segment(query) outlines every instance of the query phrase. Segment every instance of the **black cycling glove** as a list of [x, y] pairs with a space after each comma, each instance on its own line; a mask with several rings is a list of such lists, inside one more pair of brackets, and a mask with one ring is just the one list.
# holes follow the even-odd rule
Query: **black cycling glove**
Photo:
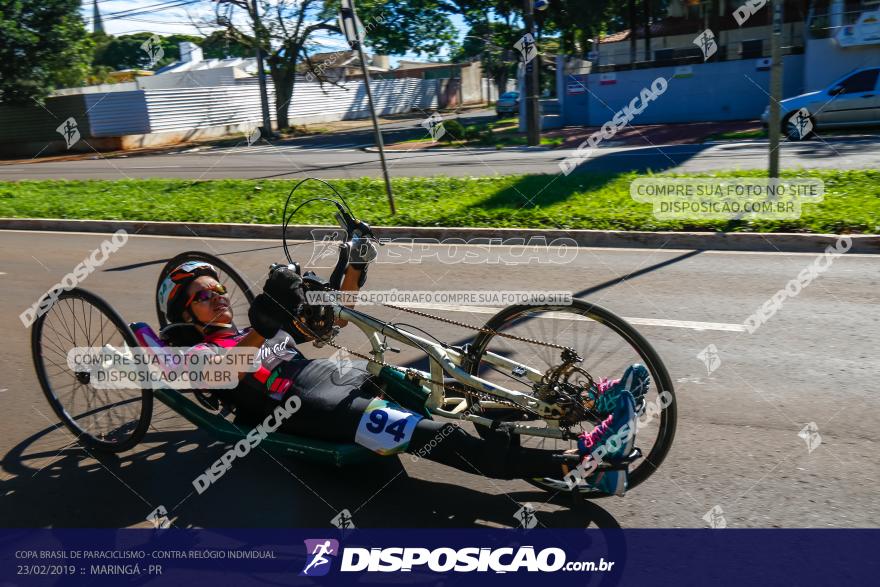
[[305, 299], [302, 283], [302, 279], [296, 272], [294, 266], [280, 265], [273, 265], [268, 278], [263, 287], [263, 292], [256, 297], [250, 308], [248, 313], [251, 325], [263, 338], [270, 338], [296, 318], [300, 316]]

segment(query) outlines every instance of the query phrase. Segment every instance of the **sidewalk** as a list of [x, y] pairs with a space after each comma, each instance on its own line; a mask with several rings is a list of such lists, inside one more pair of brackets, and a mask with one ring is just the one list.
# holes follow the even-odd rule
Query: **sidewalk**
[[[748, 121], [710, 122], [627, 126], [617, 131], [613, 138], [601, 140], [601, 147], [646, 147], [654, 145], [673, 145], [700, 144], [710, 137], [723, 133], [762, 131], [760, 120]], [[595, 132], [602, 131], [600, 127], [571, 126], [558, 129], [548, 130], [541, 133], [542, 138], [563, 138], [562, 144], [556, 147], [544, 146], [540, 149], [575, 149]], [[422, 142], [409, 142], [391, 143], [386, 146], [392, 151], [481, 149], [486, 150], [495, 150], [491, 147], [462, 145], [458, 146], [426, 140]], [[516, 136], [525, 137], [525, 133], [517, 133]], [[521, 149], [523, 147], [504, 147]]]
[[[371, 118], [366, 119], [346, 120], [324, 123], [309, 124], [295, 127], [299, 132], [288, 135], [283, 135], [283, 138], [293, 138], [318, 134], [344, 133], [354, 130], [373, 130]], [[390, 125], [405, 122], [420, 122], [429, 116], [434, 110], [424, 112], [412, 111], [405, 113], [378, 117], [380, 126]], [[480, 105], [467, 105], [458, 110], [438, 110], [445, 120], [453, 119], [473, 111], [487, 109], [488, 105], [482, 104]]]
[[[644, 147], [654, 145], [671, 145], [700, 144], [709, 137], [720, 133], [758, 131], [763, 130], [759, 120], [747, 121], [708, 122], [627, 126], [617, 131], [612, 139], [602, 139], [601, 146], [610, 147], [625, 146]], [[541, 136], [552, 137], [561, 137], [565, 140], [560, 148], [575, 149], [592, 134], [602, 129], [598, 127], [566, 127], [561, 129], [544, 132]]]
[[[181, 142], [177, 144], [126, 150], [76, 153], [29, 158], [11, 159], [0, 159], [0, 165], [10, 165], [56, 161], [68, 161], [86, 159], [108, 158], [133, 155], [156, 154], [178, 151], [183, 149], [234, 146], [241, 144], [244, 140], [242, 132], [223, 137]], [[325, 135], [342, 134], [354, 131], [372, 131], [373, 126], [370, 118], [349, 120], [301, 125], [295, 125], [292, 132], [279, 133], [278, 141], [281, 141]], [[394, 130], [396, 125], [401, 125], [400, 128], [414, 126], [428, 116], [424, 112], [410, 111], [411, 112], [377, 117], [382, 130]], [[457, 111], [451, 110], [438, 111], [447, 119], [457, 118], [473, 111], [487, 109], [487, 104], [467, 105]], [[416, 124], [403, 124], [410, 122]]]

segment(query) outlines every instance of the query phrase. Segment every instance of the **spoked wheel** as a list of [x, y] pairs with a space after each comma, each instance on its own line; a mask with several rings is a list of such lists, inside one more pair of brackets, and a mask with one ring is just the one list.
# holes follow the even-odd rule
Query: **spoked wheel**
[[[783, 132], [790, 141], [801, 141], [810, 138], [813, 134], [812, 130], [807, 131], [806, 127], [799, 126], [799, 117], [797, 111], [786, 119], [783, 124]], [[808, 118], [810, 128], [811, 130], [815, 126], [813, 117], [812, 116]]]
[[[249, 327], [248, 312], [254, 296], [247, 281], [230, 265], [216, 256], [207, 253], [196, 251], [190, 251], [179, 254], [167, 262], [160, 273], [157, 285], [157, 293], [168, 274], [179, 265], [188, 261], [199, 261], [209, 263], [215, 267], [219, 275], [219, 281], [227, 290], [227, 295], [236, 325], [240, 328]], [[216, 396], [210, 392], [194, 391], [193, 395], [202, 406], [213, 411], [218, 412], [223, 408]], [[168, 323], [166, 318], [159, 308], [158, 296], [156, 296], [156, 309], [160, 327], [164, 328]]]
[[79, 372], [69, 367], [67, 357], [70, 350], [76, 347], [105, 347], [109, 345], [123, 354], [138, 345], [127, 324], [102, 298], [85, 290], [73, 289], [62, 293], [48, 311], [37, 319], [32, 328], [32, 354], [38, 380], [54, 412], [84, 447], [110, 452], [122, 452], [135, 446], [146, 434], [152, 415], [152, 391], [138, 389], [96, 389], [86, 371]]
[[[505, 357], [542, 373], [561, 364], [562, 349], [502, 337], [495, 332], [570, 347], [584, 360], [577, 364], [597, 383], [603, 378], [620, 379], [627, 367], [636, 364], [645, 365], [650, 375], [649, 390], [637, 406], [639, 421], [635, 443], [643, 455], [629, 464], [629, 488], [635, 487], [649, 477], [660, 465], [671, 447], [676, 427], [676, 406], [672, 381], [657, 353], [645, 339], [626, 321], [607, 310], [580, 300], [574, 300], [571, 306], [512, 306], [504, 309], [488, 321], [485, 328], [494, 332], [479, 333], [474, 342], [472, 359], [467, 365], [468, 372], [510, 390], [534, 394], [533, 383], [522, 370], [503, 370], [485, 360], [489, 352]], [[487, 404], [480, 415], [499, 421], [517, 422], [543, 429], [558, 427], [557, 421], [545, 421], [531, 414], [507, 406]], [[532, 435], [520, 435], [521, 446], [557, 452], [576, 448], [576, 441]], [[600, 421], [597, 415], [588, 412], [583, 420], [567, 427], [575, 436], [582, 431], [589, 431]], [[560, 483], [545, 479], [530, 479], [530, 483], [547, 490], [560, 491]], [[582, 488], [588, 497], [598, 497], [605, 494]], [[483, 437], [489, 432], [486, 428], [477, 425], [477, 430]], [[587, 377], [578, 374], [581, 383], [590, 382]]]

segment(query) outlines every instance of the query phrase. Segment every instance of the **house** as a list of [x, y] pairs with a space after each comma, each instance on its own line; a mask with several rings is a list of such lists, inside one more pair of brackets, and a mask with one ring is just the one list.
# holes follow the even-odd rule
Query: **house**
[[[694, 42], [695, 37], [707, 29], [712, 31], [718, 51], [712, 56], [715, 61], [762, 58], [769, 57], [772, 22], [772, 2], [768, 0], [715, 0], [711, 2], [700, 2], [696, 0], [671, 0], [664, 17], [646, 26], [643, 22], [635, 27], [601, 37], [589, 56], [588, 62], [600, 71], [616, 71], [637, 68], [698, 63], [703, 61], [702, 51]], [[804, 54], [808, 40], [833, 38], [855, 25], [862, 14], [880, 11], [880, 0], [783, 0], [781, 42], [784, 54]], [[718, 6], [717, 14], [712, 9], [713, 5]]]
[[[341, 51], [316, 53], [308, 55], [307, 59], [297, 65], [297, 73], [305, 77], [308, 82], [316, 78], [327, 81], [340, 83], [349, 80], [363, 78], [362, 66], [358, 52], [353, 50], [343, 50]], [[368, 61], [367, 67], [371, 76], [380, 76], [389, 70], [389, 57], [382, 55], [367, 56]]]
[[[647, 87], [662, 77], [669, 84], [662, 97], [638, 115], [637, 124], [645, 124], [758, 119], [767, 105], [769, 93], [771, 40], [774, 32], [772, 3], [768, 0], [670, 0], [664, 17], [601, 37], [588, 54], [561, 57], [556, 85], [565, 124], [600, 125]], [[854, 69], [880, 63], [880, 0], [780, 0], [783, 10], [779, 26], [783, 98], [820, 89]]]
[[158, 69], [153, 75], [137, 77], [135, 81], [138, 89], [158, 89], [233, 85], [256, 75], [257, 66], [255, 57], [243, 58], [204, 59], [201, 48], [192, 42], [180, 42], [181, 60]]

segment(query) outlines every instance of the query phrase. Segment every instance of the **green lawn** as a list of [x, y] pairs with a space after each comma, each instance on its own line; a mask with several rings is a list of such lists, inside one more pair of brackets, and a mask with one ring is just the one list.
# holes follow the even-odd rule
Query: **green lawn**
[[[464, 126], [455, 118], [444, 122], [446, 132], [439, 141], [434, 141], [428, 137], [423, 136], [402, 141], [396, 144], [409, 143], [422, 143], [430, 147], [455, 148], [494, 147], [498, 149], [506, 147], [523, 146], [527, 145], [527, 137], [518, 131], [518, 117], [510, 117]], [[542, 136], [540, 142], [541, 146], [558, 147], [564, 142], [562, 137], [546, 137]]]
[[729, 131], [711, 135], [705, 138], [703, 142], [719, 140], [739, 140], [765, 138], [768, 136], [767, 130], [763, 129], [753, 129], [755, 130], [737, 131]]
[[[394, 178], [393, 183], [399, 214], [390, 216], [382, 179], [332, 180], [332, 184], [348, 199], [356, 214], [376, 225], [576, 228], [634, 230], [694, 230], [880, 233], [880, 171], [807, 171], [787, 172], [785, 176], [817, 178], [825, 181], [826, 193], [823, 204], [805, 204], [801, 219], [778, 221], [656, 221], [649, 204], [633, 201], [629, 194], [630, 180], [644, 176], [634, 173], [620, 174], [503, 176], [480, 178]], [[21, 217], [256, 223], [279, 223], [285, 199], [295, 182], [290, 180], [231, 180], [193, 181], [159, 179], [112, 181], [40, 181], [0, 182], [0, 217]], [[302, 224], [333, 224], [330, 207], [318, 203], [305, 206], [291, 222]], [[309, 196], [329, 196], [328, 189], [315, 182], [308, 182], [296, 193], [296, 203]], [[715, 174], [720, 177], [763, 177], [759, 171]]]

